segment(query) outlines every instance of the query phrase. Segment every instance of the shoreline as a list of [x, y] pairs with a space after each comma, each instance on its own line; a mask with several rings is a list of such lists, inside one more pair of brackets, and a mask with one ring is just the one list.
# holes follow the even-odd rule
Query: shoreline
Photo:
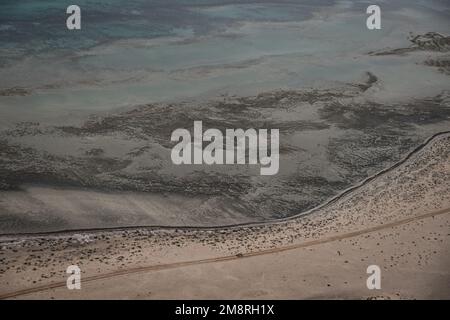
[[[446, 182], [449, 172], [450, 134], [434, 140], [404, 164], [355, 190], [314, 214], [299, 219], [268, 225], [220, 230], [157, 230], [141, 229], [78, 234], [67, 236], [26, 237], [2, 243], [0, 254], [0, 296], [7, 298], [55, 298], [59, 299], [122, 298], [180, 299], [193, 298], [298, 298], [383, 298], [387, 299], [436, 298], [449, 298], [450, 292], [439, 284], [447, 283], [450, 278], [449, 268], [450, 246], [449, 186]], [[383, 270], [383, 291], [368, 291], [365, 285], [367, 265], [378, 264]], [[85, 281], [81, 290], [67, 290], [64, 284], [67, 266], [75, 264], [80, 267]]]

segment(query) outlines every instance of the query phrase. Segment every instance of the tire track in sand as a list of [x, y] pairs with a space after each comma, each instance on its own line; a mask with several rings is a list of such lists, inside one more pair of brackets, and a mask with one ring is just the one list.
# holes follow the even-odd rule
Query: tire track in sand
[[[290, 250], [304, 248], [350, 238], [406, 224], [416, 221], [436, 216], [450, 213], [450, 208], [440, 210], [403, 219], [388, 223], [360, 230], [309, 241], [297, 244], [251, 252], [234, 255], [229, 255], [220, 257], [186, 261], [164, 264], [139, 267], [120, 270], [98, 275], [83, 277], [83, 283], [116, 277], [131, 274], [172, 269], [218, 262], [222, 262], [253, 257], [258, 256], [277, 253]], [[25, 289], [3, 294], [0, 294], [0, 299], [6, 299], [59, 288], [66, 286], [66, 282], [56, 282], [54, 283]]]

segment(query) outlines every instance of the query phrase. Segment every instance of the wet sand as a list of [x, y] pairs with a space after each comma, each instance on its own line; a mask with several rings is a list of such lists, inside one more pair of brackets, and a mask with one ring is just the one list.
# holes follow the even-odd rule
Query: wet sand
[[[220, 226], [241, 223], [258, 222], [290, 217], [313, 208], [377, 172], [396, 163], [433, 133], [449, 129], [450, 121], [450, 97], [448, 92], [424, 99], [408, 99], [400, 103], [381, 104], [364, 100], [363, 96], [377, 86], [379, 79], [368, 71], [365, 80], [332, 90], [301, 90], [265, 92], [253, 97], [230, 97], [200, 105], [193, 101], [190, 105], [152, 105], [138, 106], [127, 111], [87, 121], [81, 126], [65, 126], [49, 127], [38, 124], [26, 123], [0, 133], [0, 234], [24, 233], [82, 229], [160, 225], [165, 226]], [[260, 175], [259, 166], [243, 165], [210, 166], [206, 165], [174, 165], [170, 157], [171, 143], [168, 139], [175, 128], [191, 128], [194, 119], [203, 119], [206, 128], [279, 128], [281, 137], [280, 152], [280, 173], [269, 178]]]

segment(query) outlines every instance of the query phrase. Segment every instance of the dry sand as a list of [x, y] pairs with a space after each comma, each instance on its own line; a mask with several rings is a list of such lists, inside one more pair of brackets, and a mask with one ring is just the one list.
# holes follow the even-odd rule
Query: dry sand
[[[380, 175], [334, 201], [302, 217], [276, 223], [211, 230], [139, 228], [135, 229], [26, 236], [4, 236], [0, 238], [0, 297], [5, 298], [219, 298], [400, 298], [450, 298], [450, 134], [443, 134], [438, 136], [400, 165]], [[68, 290], [66, 286], [66, 267], [75, 263], [82, 269], [82, 290]], [[381, 290], [368, 290], [366, 286], [366, 268], [374, 263], [382, 269]]]

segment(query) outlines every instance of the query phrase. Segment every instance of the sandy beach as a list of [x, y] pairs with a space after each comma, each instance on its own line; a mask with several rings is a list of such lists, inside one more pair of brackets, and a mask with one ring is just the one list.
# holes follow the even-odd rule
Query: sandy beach
[[[268, 299], [272, 298], [339, 299], [448, 299], [450, 295], [450, 199], [449, 171], [450, 134], [439, 134], [400, 164], [306, 215], [279, 222], [220, 229], [170, 229], [140, 228], [18, 236], [1, 236], [0, 298], [21, 299], [40, 298], [57, 299], [75, 299], [112, 298], [116, 299], [211, 298]], [[82, 269], [82, 290], [67, 290], [65, 269], [74, 263]], [[370, 290], [366, 288], [367, 267], [375, 264], [381, 268], [381, 290]]]

